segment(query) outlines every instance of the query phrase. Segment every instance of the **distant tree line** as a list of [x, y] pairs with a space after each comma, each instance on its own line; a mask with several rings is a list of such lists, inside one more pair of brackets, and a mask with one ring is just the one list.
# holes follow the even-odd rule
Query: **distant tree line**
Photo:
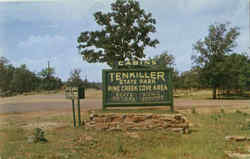
[[36, 73], [35, 73], [31, 71], [27, 68], [25, 64], [22, 65], [18, 67], [15, 67], [11, 64], [10, 64], [8, 59], [4, 57], [0, 57], [0, 96], [11, 96], [30, 92], [49, 91], [58, 90], [67, 85], [76, 86], [82, 86], [86, 88], [94, 88], [98, 89], [102, 87], [101, 86], [100, 83], [94, 82], [90, 82], [86, 79], [82, 80], [80, 76], [80, 70], [74, 70], [71, 74], [71, 76], [68, 81], [64, 82], [59, 78], [55, 76], [55, 72], [54, 68], [50, 67], [45, 68], [40, 71], [42, 72]]
[[11, 63], [10, 65], [8, 59], [4, 58], [5, 57], [0, 57], [0, 96], [8, 96], [20, 94], [34, 91], [49, 90], [54, 90], [59, 89], [61, 88], [63, 84], [60, 78], [54, 76], [54, 69], [52, 68], [48, 68], [44, 69], [40, 72], [37, 74], [31, 71], [27, 68], [25, 64], [24, 64], [19, 67], [14, 67]]

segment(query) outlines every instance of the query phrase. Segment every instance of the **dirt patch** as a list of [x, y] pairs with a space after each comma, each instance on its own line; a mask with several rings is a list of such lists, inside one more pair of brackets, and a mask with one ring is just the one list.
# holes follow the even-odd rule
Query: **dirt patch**
[[63, 127], [67, 126], [66, 125], [62, 123], [56, 122], [39, 122], [35, 123], [31, 123], [21, 126], [22, 128], [27, 129], [31, 129], [40, 128], [46, 130], [58, 128]]

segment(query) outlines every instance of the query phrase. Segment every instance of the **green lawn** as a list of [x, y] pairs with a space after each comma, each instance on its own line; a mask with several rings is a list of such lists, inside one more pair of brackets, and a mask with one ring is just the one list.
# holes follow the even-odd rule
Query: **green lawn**
[[[191, 99], [199, 99], [197, 100], [204, 99], [212, 99], [212, 90], [210, 89], [195, 90], [195, 89], [190, 90], [186, 90], [178, 89], [174, 91], [174, 95], [176, 98]], [[245, 94], [237, 94], [221, 95], [221, 96], [217, 94], [217, 98], [220, 99], [240, 100], [249, 100], [250, 98], [250, 92], [248, 91], [247, 91], [243, 93]]]

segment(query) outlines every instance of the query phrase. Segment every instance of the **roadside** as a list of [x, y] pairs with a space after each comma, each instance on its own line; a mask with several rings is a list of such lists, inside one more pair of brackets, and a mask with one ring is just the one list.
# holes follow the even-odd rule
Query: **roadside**
[[[60, 94], [38, 95], [20, 96], [5, 98], [0, 98], [0, 113], [17, 113], [32, 112], [51, 111], [58, 110], [56, 111], [71, 109], [71, 101], [64, 98], [64, 94]], [[250, 100], [221, 100], [199, 99], [189, 99], [175, 98], [174, 101], [175, 108], [178, 110], [181, 109], [189, 109], [194, 107], [197, 108], [209, 108], [240, 107], [250, 107]], [[102, 103], [101, 95], [98, 91], [95, 95], [92, 91], [92, 94], [89, 94], [85, 99], [81, 100], [81, 110], [97, 109], [101, 109]], [[160, 107], [163, 108], [165, 107]]]
[[[166, 131], [157, 131], [153, 130], [143, 131], [111, 131], [89, 130], [83, 128], [73, 128], [72, 119], [72, 113], [70, 110], [66, 111], [55, 111], [19, 113], [0, 115], [0, 156], [3, 158], [14, 158], [12, 159], [25, 158], [29, 159], [38, 158], [46, 158], [50, 159], [59, 158], [65, 159], [70, 158], [74, 159], [83, 158], [93, 159], [98, 158], [119, 158], [123, 159], [128, 158], [151, 159], [149, 158], [161, 159], [163, 155], [165, 158], [198, 159], [202, 158], [207, 159], [211, 158], [216, 159], [227, 158], [224, 152], [228, 151], [240, 153], [248, 153], [250, 142], [246, 141], [237, 142], [224, 140], [226, 136], [237, 135], [249, 137], [249, 122], [250, 115], [247, 113], [250, 109], [238, 109], [235, 107], [232, 109], [227, 107], [223, 112], [219, 110], [216, 112], [200, 112], [203, 108], [197, 108], [197, 113], [186, 112], [187, 109], [178, 111], [184, 114], [190, 122], [191, 134], [186, 134], [174, 133]], [[41, 128], [45, 133], [45, 138], [49, 141], [46, 143], [30, 143], [29, 138], [34, 132], [36, 128]], [[83, 119], [89, 118], [91, 112], [83, 111], [81, 114]]]

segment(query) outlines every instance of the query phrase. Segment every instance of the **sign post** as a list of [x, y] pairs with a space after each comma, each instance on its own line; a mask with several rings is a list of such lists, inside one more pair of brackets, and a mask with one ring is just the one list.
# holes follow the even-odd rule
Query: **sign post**
[[72, 101], [72, 105], [73, 119], [73, 123], [75, 128], [76, 126], [76, 121], [75, 108], [75, 104], [74, 100], [76, 99], [77, 100], [78, 114], [79, 128], [81, 125], [81, 118], [80, 103], [80, 99], [84, 99], [85, 97], [85, 90], [84, 88], [72, 87], [67, 87], [65, 90], [65, 95], [66, 99], [71, 99]]
[[145, 69], [117, 69], [103, 70], [102, 74], [103, 78], [103, 109], [108, 107], [131, 106], [164, 106], [169, 105], [172, 112], [174, 111], [173, 100], [172, 74], [170, 70], [166, 69], [143, 68]]
[[75, 114], [75, 110], [74, 99], [72, 99], [72, 105], [73, 119], [74, 127], [76, 127], [76, 121]]
[[80, 109], [80, 99], [79, 98], [77, 99], [78, 103], [78, 116], [79, 126], [79, 128], [81, 124], [81, 120]]

